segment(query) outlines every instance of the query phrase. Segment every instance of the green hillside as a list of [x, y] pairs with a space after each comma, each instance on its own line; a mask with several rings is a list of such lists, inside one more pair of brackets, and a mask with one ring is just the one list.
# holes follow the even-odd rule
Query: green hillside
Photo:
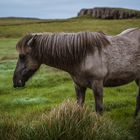
[[12, 19], [14, 20], [8, 19], [4, 19], [6, 20], [1, 19], [0, 22], [0, 37], [3, 38], [18, 38], [28, 33], [35, 32], [70, 32], [89, 31], [102, 31], [108, 34], [110, 34], [114, 35], [128, 28], [140, 27], [140, 19], [119, 20], [97, 20], [93, 19], [90, 17], [85, 17], [81, 18], [74, 18], [66, 20], [36, 20], [18, 19]]

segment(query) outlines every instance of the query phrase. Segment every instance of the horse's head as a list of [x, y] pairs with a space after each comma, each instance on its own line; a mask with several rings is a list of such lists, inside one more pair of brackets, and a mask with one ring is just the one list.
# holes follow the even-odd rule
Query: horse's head
[[34, 37], [36, 37], [32, 35], [28, 35], [26, 36], [17, 43], [17, 46], [16, 46], [19, 53], [18, 60], [14, 73], [13, 78], [13, 86], [16, 87], [22, 87], [24, 86], [26, 81], [35, 73], [40, 66], [40, 63], [36, 55], [34, 55], [34, 52], [35, 50], [33, 42], [34, 42]]

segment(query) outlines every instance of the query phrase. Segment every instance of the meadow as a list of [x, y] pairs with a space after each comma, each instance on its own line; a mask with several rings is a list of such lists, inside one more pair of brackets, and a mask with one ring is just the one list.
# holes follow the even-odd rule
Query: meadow
[[[68, 139], [93, 139], [94, 134], [96, 139], [119, 140], [129, 139], [133, 140], [140, 139], [139, 131], [140, 127], [140, 116], [134, 118], [135, 103], [137, 88], [136, 84], [132, 83], [127, 85], [113, 88], [104, 88], [104, 115], [100, 117], [94, 113], [94, 100], [92, 91], [88, 89], [86, 96], [85, 108], [82, 111], [78, 109], [74, 103], [75, 99], [75, 95], [73, 83], [69, 75], [66, 73], [57, 69], [42, 65], [38, 72], [29, 80], [24, 88], [20, 88], [14, 89], [13, 87], [12, 78], [18, 56], [15, 46], [18, 40], [24, 35], [31, 32], [68, 32], [91, 31], [101, 31], [107, 34], [115, 35], [128, 28], [140, 27], [140, 19], [114, 20], [104, 20], [92, 19], [89, 17], [83, 17], [79, 18], [73, 18], [65, 20], [49, 20], [27, 19], [0, 19], [0, 140], [30, 139]], [[89, 130], [93, 126], [89, 126], [94, 122], [97, 123], [97, 129], [92, 131], [95, 133], [88, 133], [85, 129]], [[79, 114], [79, 120], [83, 119], [80, 123], [76, 121], [74, 114]], [[76, 127], [76, 123], [81, 124], [77, 127]], [[75, 119], [72, 122], [70, 118]], [[96, 120], [92, 120], [91, 116], [95, 119]], [[77, 129], [81, 129], [81, 131], [77, 131]], [[51, 127], [47, 127], [51, 125]]]

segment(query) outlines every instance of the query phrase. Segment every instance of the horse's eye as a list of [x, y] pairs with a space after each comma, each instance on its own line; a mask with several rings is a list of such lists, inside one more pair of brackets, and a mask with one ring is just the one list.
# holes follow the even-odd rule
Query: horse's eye
[[23, 60], [23, 58], [24, 60], [26, 56], [24, 54], [20, 54], [19, 57], [19, 58]]

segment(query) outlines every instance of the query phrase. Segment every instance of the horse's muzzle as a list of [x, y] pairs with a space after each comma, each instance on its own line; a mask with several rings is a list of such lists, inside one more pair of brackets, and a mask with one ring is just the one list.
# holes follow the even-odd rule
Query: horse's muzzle
[[25, 82], [22, 82], [21, 80], [19, 81], [14, 83], [13, 86], [15, 88], [20, 87], [24, 87], [25, 86]]

